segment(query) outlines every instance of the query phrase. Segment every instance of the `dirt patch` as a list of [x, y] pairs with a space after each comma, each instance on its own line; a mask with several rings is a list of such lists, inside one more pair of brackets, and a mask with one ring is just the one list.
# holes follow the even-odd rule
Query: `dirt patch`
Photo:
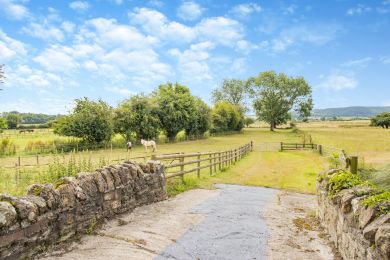
[[342, 259], [329, 241], [320, 224], [315, 216], [316, 206], [316, 201], [315, 196], [282, 191], [277, 195], [275, 200], [268, 203], [262, 215], [266, 220], [269, 234], [268, 241], [268, 259], [295, 259], [299, 260], [306, 259]]
[[166, 247], [170, 244], [175, 242], [186, 231], [191, 227], [198, 224], [205, 218], [205, 214], [195, 213], [191, 210], [199, 204], [219, 194], [220, 190], [191, 190], [168, 200], [141, 207], [136, 209], [130, 213], [124, 214], [115, 219], [109, 221], [93, 235], [87, 235], [81, 238], [81, 241], [74, 243], [66, 249], [51, 252], [39, 259], [92, 259], [96, 260], [103, 259], [151, 259], [155, 257]]

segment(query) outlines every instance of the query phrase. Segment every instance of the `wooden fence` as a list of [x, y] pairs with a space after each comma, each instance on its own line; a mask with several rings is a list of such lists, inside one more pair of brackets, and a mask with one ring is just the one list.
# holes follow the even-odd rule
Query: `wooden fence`
[[280, 151], [297, 150], [314, 150], [318, 151], [320, 155], [330, 157], [332, 160], [337, 162], [340, 167], [345, 169], [349, 168], [352, 173], [356, 174], [358, 169], [358, 156], [348, 156], [344, 150], [332, 147], [324, 146], [319, 144], [309, 143], [288, 143], [280, 142]]
[[250, 152], [253, 151], [253, 141], [247, 144], [234, 149], [222, 151], [210, 152], [184, 153], [176, 154], [160, 155], [156, 155], [152, 156], [152, 160], [158, 160], [163, 161], [165, 168], [166, 174], [166, 178], [172, 178], [178, 176], [184, 178], [185, 174], [196, 172], [199, 179], [200, 177], [200, 173], [202, 169], [209, 169], [209, 175], [215, 174], [223, 169], [228, 166], [233, 164], [245, 156]]
[[289, 143], [281, 142], [280, 145], [280, 149], [281, 151], [288, 150], [305, 150], [309, 149], [314, 150], [312, 149], [317, 149], [317, 144], [309, 143]]

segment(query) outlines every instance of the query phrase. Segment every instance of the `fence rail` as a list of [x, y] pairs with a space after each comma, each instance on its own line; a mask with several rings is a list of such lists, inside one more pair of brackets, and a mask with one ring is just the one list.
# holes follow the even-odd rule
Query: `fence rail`
[[309, 143], [289, 143], [281, 142], [281, 151], [288, 150], [298, 150], [313, 149], [317, 149], [317, 144]]
[[345, 169], [349, 168], [352, 173], [356, 174], [358, 167], [358, 156], [348, 156], [344, 150], [337, 148], [325, 146], [319, 144], [309, 143], [288, 143], [280, 142], [280, 151], [297, 150], [314, 150], [318, 151], [320, 155], [330, 157], [336, 164]]
[[[174, 154], [162, 155], [153, 155], [151, 160], [157, 160], [164, 161], [171, 160], [171, 163], [164, 163], [167, 175], [166, 174], [166, 178], [171, 178], [179, 176], [183, 178], [185, 174], [196, 172], [199, 179], [200, 177], [200, 170], [209, 168], [209, 175], [216, 174], [218, 170], [221, 171], [225, 167], [233, 164], [245, 156], [250, 152], [253, 151], [253, 142], [248, 143], [235, 149], [221, 151], [208, 152], [188, 153]], [[185, 161], [186, 159], [190, 159], [189, 161]], [[192, 167], [188, 169], [191, 164]], [[187, 166], [187, 169], [184, 168]]]

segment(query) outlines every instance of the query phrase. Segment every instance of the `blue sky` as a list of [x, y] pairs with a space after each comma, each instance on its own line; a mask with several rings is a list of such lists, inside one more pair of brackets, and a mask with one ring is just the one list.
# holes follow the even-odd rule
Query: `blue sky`
[[140, 92], [148, 93], [166, 81], [179, 82], [190, 87], [192, 92], [210, 102], [210, 92], [219, 86], [224, 78], [236, 78], [245, 79], [266, 70], [273, 70], [293, 76], [304, 76], [313, 88], [315, 107], [319, 108], [358, 105], [390, 105], [390, 0], [366, 1], [329, 0], [325, 1], [223, 1], [201, 0], [193, 1], [171, 0], [132, 1], [126, 0], [63, 1], [31, 0], [0, 0], [0, 63], [5, 64], [7, 80], [0, 95], [0, 111], [16, 110], [25, 112], [62, 113], [69, 111], [75, 98], [87, 96], [93, 99], [101, 98], [114, 105], [128, 96]]

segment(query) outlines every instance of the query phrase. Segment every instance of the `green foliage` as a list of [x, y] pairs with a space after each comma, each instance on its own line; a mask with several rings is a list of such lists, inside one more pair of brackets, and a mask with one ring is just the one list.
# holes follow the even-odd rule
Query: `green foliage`
[[388, 129], [390, 126], [390, 112], [384, 112], [374, 116], [371, 120], [371, 125], [374, 126], [380, 126], [380, 127]]
[[213, 102], [215, 103], [222, 102], [227, 102], [240, 107], [245, 108], [245, 102], [247, 94], [247, 88], [246, 81], [234, 79], [224, 79], [222, 86], [218, 89], [215, 89], [212, 93]]
[[248, 83], [251, 94], [254, 98], [254, 108], [259, 119], [269, 123], [272, 131], [278, 125], [285, 123], [291, 118], [290, 111], [294, 110], [298, 112], [301, 118], [305, 118], [309, 116], [313, 106], [311, 94], [311, 86], [305, 81], [303, 77], [296, 77], [298, 78], [289, 77], [283, 73], [277, 74], [273, 71], [261, 72], [257, 77], [249, 78]]
[[255, 123], [255, 120], [253, 118], [249, 117], [245, 117], [244, 122], [245, 126], [248, 127], [254, 123]]
[[8, 128], [8, 126], [6, 118], [0, 117], [0, 129], [4, 129]]
[[54, 132], [61, 135], [78, 137], [89, 143], [99, 143], [110, 140], [113, 133], [112, 118], [112, 110], [109, 105], [101, 100], [97, 101], [91, 101], [87, 98], [82, 99], [77, 99], [75, 108], [69, 116], [62, 117], [54, 124]]
[[195, 108], [194, 99], [191, 95], [188, 87], [181, 85], [177, 83], [173, 84], [168, 82], [167, 84], [161, 85], [159, 86], [158, 90], [154, 92], [154, 98], [158, 106], [158, 113], [162, 127], [170, 141], [174, 140], [178, 132], [179, 132], [189, 126], [191, 116]]
[[383, 191], [378, 194], [373, 195], [363, 200], [363, 205], [370, 207], [374, 206], [378, 206], [379, 209], [382, 214], [386, 214], [390, 213], [390, 206], [389, 208], [390, 202], [390, 192], [388, 191]]
[[18, 114], [9, 114], [6, 116], [7, 124], [9, 129], [16, 129], [18, 125], [20, 122], [20, 118]]
[[244, 121], [242, 113], [239, 107], [226, 102], [219, 102], [214, 105], [211, 116], [212, 122], [212, 132], [216, 132], [237, 131], [241, 130], [244, 124]]
[[8, 138], [5, 138], [1, 140], [0, 145], [0, 155], [12, 155], [16, 153], [15, 148], [15, 146], [12, 140]]
[[153, 104], [150, 98], [143, 95], [136, 95], [122, 102], [119, 106], [114, 112], [114, 131], [120, 134], [127, 140], [131, 140], [133, 133], [137, 139], [154, 139], [158, 136], [160, 125], [160, 121], [158, 115], [158, 107]]
[[187, 123], [185, 127], [185, 131], [188, 136], [192, 136], [199, 137], [203, 135], [210, 127], [211, 113], [211, 111], [209, 107], [204, 101], [197, 97], [193, 97], [193, 110], [192, 110], [189, 118]]
[[345, 171], [340, 171], [330, 177], [328, 182], [330, 189], [329, 191], [331, 196], [335, 195], [335, 194], [344, 189], [348, 189], [358, 185], [369, 185], [368, 182], [363, 181], [358, 175]]

